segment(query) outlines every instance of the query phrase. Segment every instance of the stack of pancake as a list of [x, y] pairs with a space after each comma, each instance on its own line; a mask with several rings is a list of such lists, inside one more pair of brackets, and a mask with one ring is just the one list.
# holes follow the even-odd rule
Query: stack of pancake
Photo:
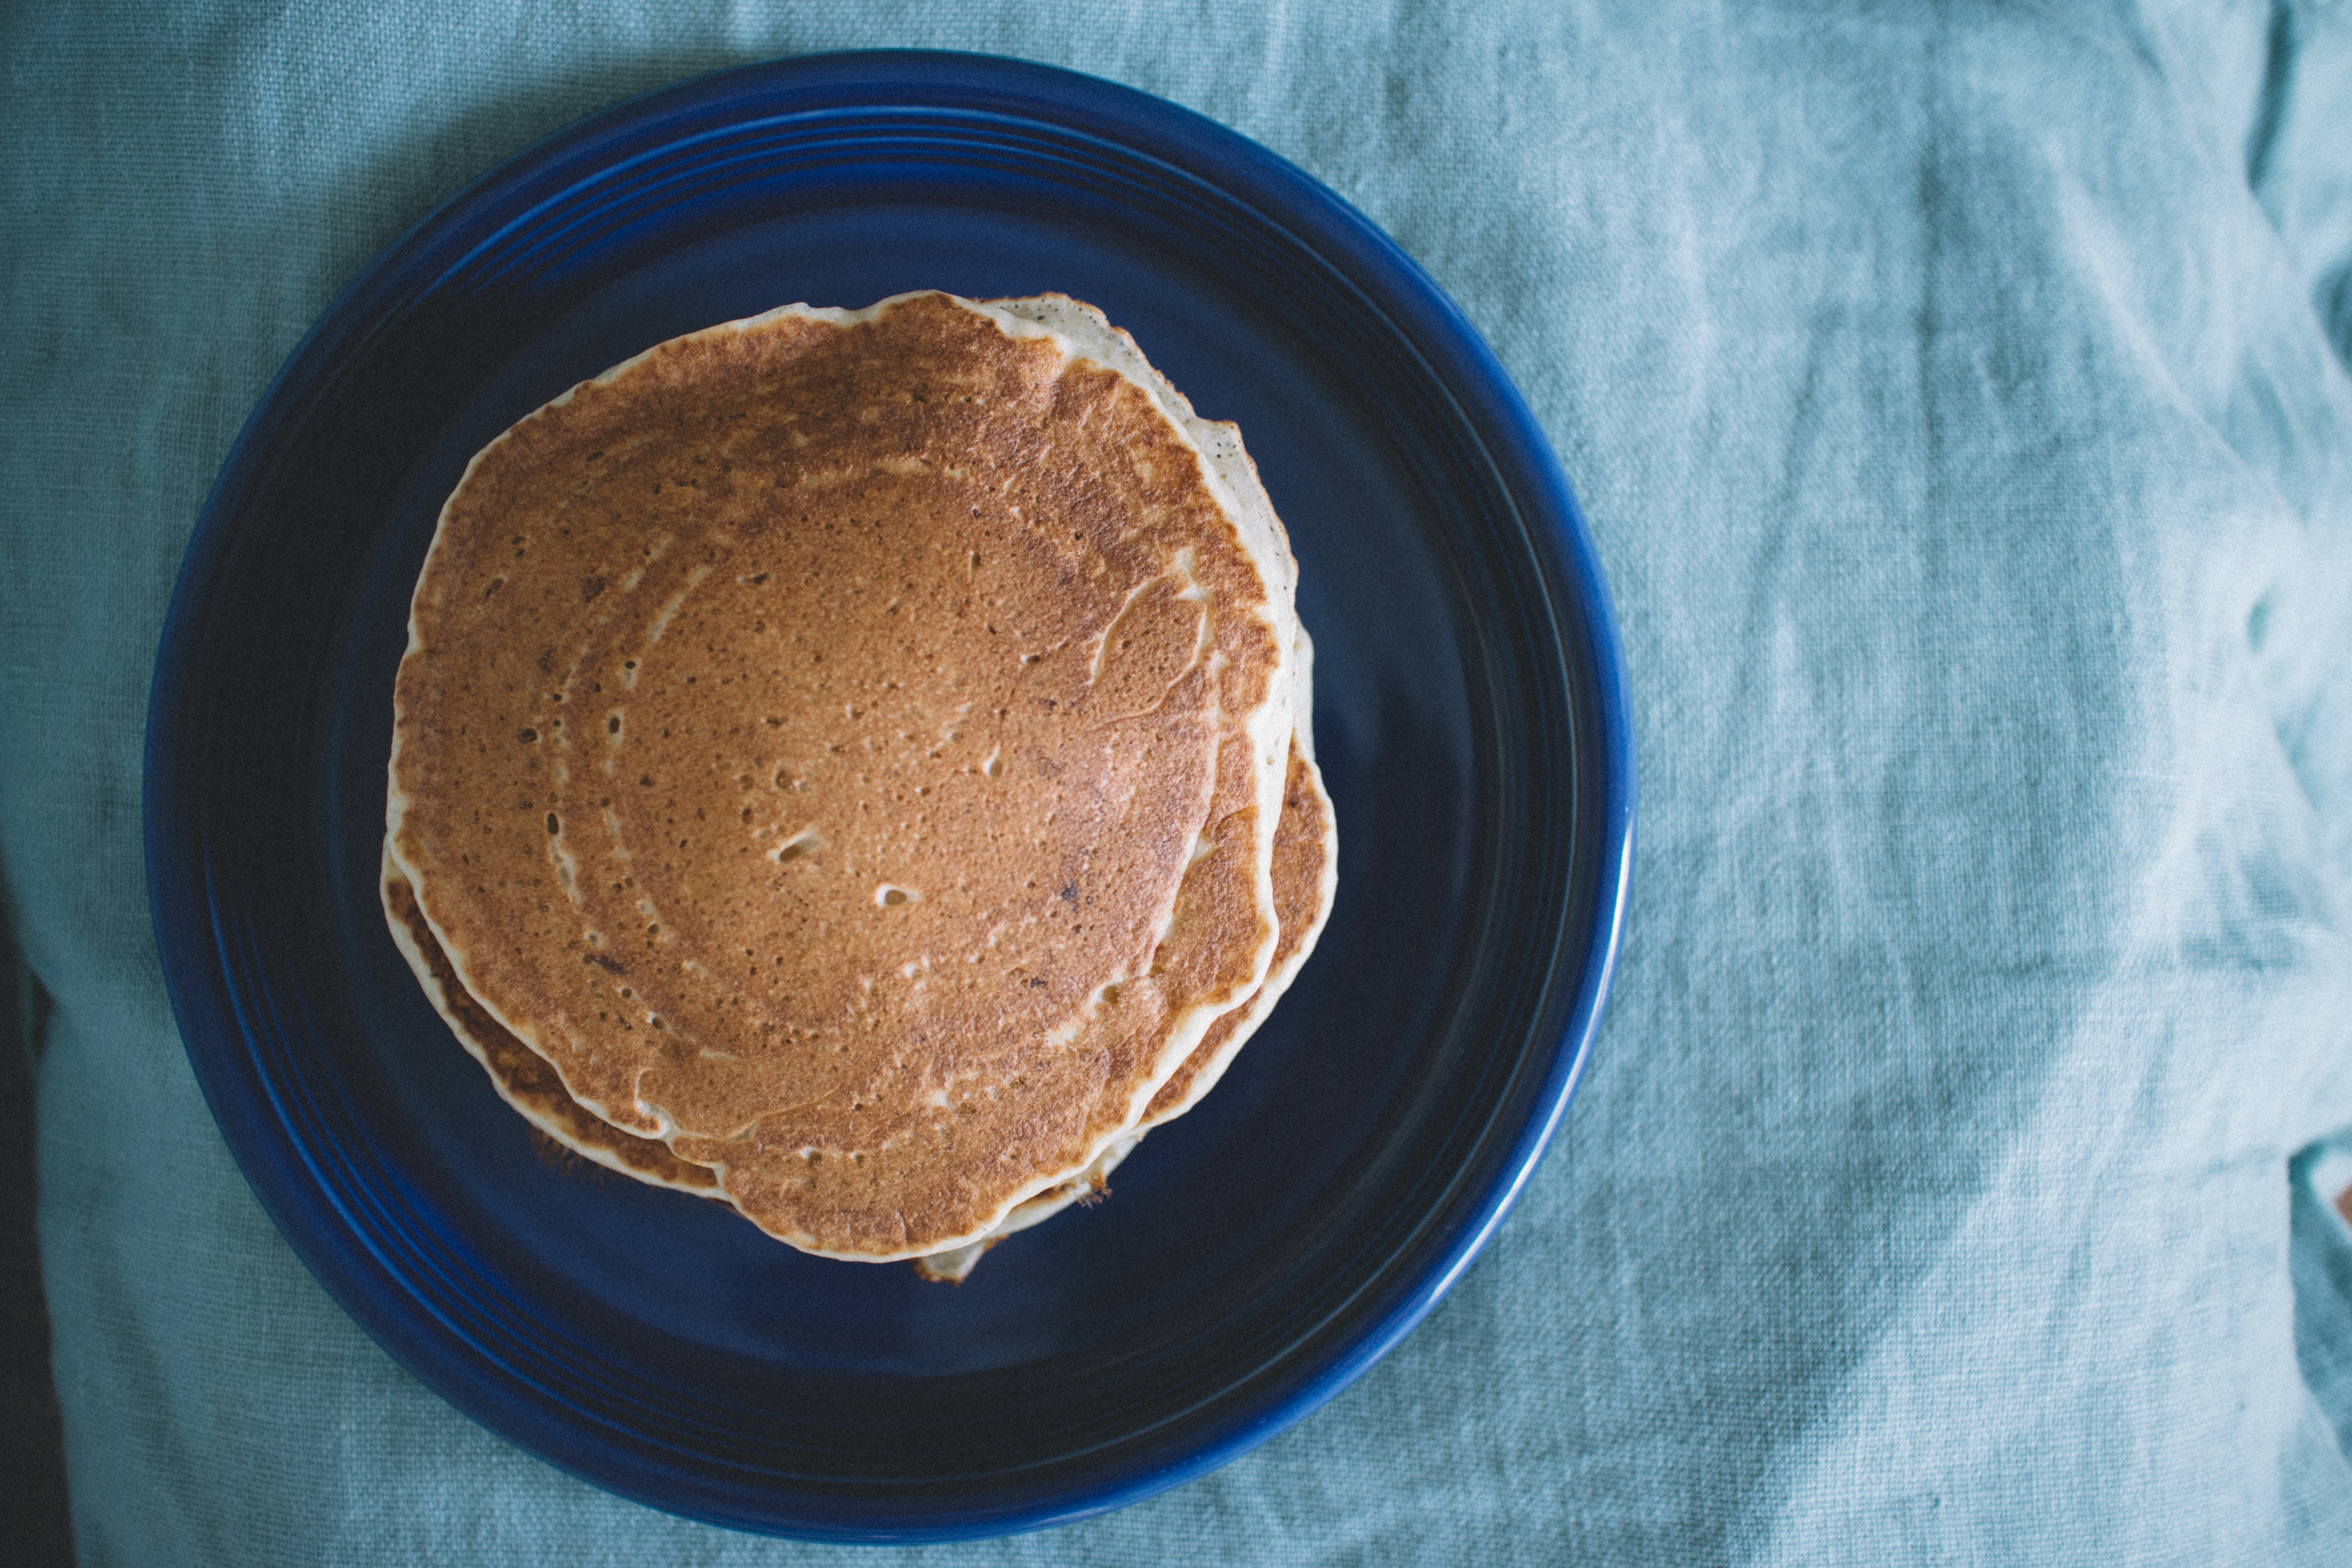
[[510, 1104], [562, 1145], [629, 1175], [726, 1201], [764, 1232], [805, 1251], [961, 1279], [990, 1243], [1091, 1194], [1148, 1129], [1189, 1109], [1217, 1079], [1311, 951], [1334, 891], [1334, 822], [1311, 752], [1309, 658], [1287, 542], [1233, 426], [1205, 422], [1096, 310], [1059, 296], [981, 302], [926, 292], [853, 312], [793, 306], [664, 342], [538, 409], [478, 454], [446, 504], [416, 588], [396, 689], [383, 891], [393, 933], [433, 1002]]

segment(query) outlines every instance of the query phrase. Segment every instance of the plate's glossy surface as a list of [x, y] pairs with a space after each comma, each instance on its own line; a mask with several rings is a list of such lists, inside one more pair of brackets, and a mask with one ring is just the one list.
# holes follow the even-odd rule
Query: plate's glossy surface
[[[150, 720], [145, 808], [152, 892], [166, 975], [195, 1069], [230, 1145], [279, 1226], [329, 1289], [393, 1354], [467, 1414], [576, 1475], [662, 1508], [743, 1528], [821, 1537], [913, 1540], [1025, 1529], [1120, 1505], [1204, 1471], [1315, 1409], [1409, 1331], [1483, 1245], [1557, 1124], [1597, 1018], [1623, 905], [1633, 817], [1632, 762], [1613, 626], [1589, 540], [1546, 442], [1475, 333], [1402, 253], [1324, 189], [1255, 145], [1180, 109], [1091, 79], [980, 57], [868, 54], [763, 65], [685, 84], [588, 120], [486, 177], [389, 249], [316, 326], [264, 400], [225, 468], [188, 555], [163, 637]], [[1317, 739], [1341, 828], [1339, 901], [1318, 952], [1276, 1015], [1202, 1108], [1150, 1138], [1119, 1173], [1112, 1200], [1005, 1242], [964, 1288], [793, 1254], [713, 1205], [546, 1159], [436, 1019], [385, 934], [374, 891], [394, 673], [411, 587], [440, 501], [480, 444], [563, 387], [667, 336], [793, 300], [853, 305], [923, 286], [981, 297], [1061, 290], [1100, 305], [1209, 416], [1238, 420], [1301, 559], [1300, 614], [1318, 641]]]

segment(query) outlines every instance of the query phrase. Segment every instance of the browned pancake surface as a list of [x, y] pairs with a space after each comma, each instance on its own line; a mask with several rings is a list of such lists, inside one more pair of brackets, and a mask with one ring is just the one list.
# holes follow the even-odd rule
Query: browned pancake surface
[[417, 905], [407, 879], [387, 862], [381, 889], [388, 918], [407, 940], [401, 944], [426, 993], [462, 1044], [484, 1068], [503, 1099], [535, 1126], [567, 1147], [604, 1165], [656, 1184], [717, 1197], [720, 1188], [710, 1170], [678, 1159], [664, 1142], [626, 1133], [590, 1113], [567, 1094], [552, 1068], [482, 1008], [461, 984]]
[[968, 1233], [1027, 1184], [1082, 1165], [1163, 1068], [1171, 983], [1194, 996], [1233, 981], [1189, 948], [1177, 893], [1210, 814], [1236, 714], [1261, 710], [1278, 678], [1280, 612], [1182, 440], [1135, 384], [935, 297], [910, 300], [855, 328], [789, 314], [678, 340], [541, 411], [484, 452], [448, 506], [414, 605], [412, 649], [399, 674], [393, 847], [467, 990], [554, 1067], [572, 1097], [614, 1126], [725, 1167], [730, 1196], [776, 1235], [816, 1249], [885, 1256]]

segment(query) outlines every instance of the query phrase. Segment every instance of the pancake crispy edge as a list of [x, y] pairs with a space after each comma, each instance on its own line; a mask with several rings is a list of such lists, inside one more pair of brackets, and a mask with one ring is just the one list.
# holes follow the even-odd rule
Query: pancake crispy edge
[[1156, 1091], [1138, 1126], [1147, 1130], [1183, 1113], [1206, 1094], [1278, 1002], [1316, 946], [1337, 899], [1337, 819], [1315, 758], [1313, 719], [1313, 641], [1302, 623], [1297, 627], [1292, 663], [1294, 730], [1286, 758], [1285, 789], [1269, 866], [1279, 929], [1277, 943], [1262, 984], [1242, 1005], [1219, 1016], [1203, 1035], [1201, 1044]]
[[[595, 1064], [587, 1053], [575, 1048], [568, 1053], [562, 1047], [573, 1042], [545, 1038], [551, 1031], [537, 1026], [544, 1020], [537, 1009], [515, 1006], [511, 996], [495, 984], [485, 987], [478, 984], [478, 954], [469, 952], [463, 942], [451, 940], [451, 923], [440, 918], [444, 902], [435, 879], [430, 835], [412, 836], [409, 832], [419, 795], [404, 787], [402, 747], [410, 742], [412, 731], [404, 721], [400, 734], [396, 739], [392, 786], [388, 799], [389, 841], [393, 859], [417, 890], [418, 900], [425, 912], [428, 925], [450, 956], [457, 973], [464, 982], [464, 987], [487, 1014], [557, 1066], [563, 1075], [563, 1085], [576, 1102], [621, 1130], [645, 1135], [668, 1133], [674, 1147], [680, 1147], [682, 1139], [691, 1138], [660, 1101], [649, 1101], [642, 1093], [644, 1072], [640, 1071], [635, 1079], [628, 1078], [625, 1069], [619, 1087], [637, 1090], [625, 1100], [614, 1091], [614, 1083], [608, 1071], [601, 1081], [593, 1070]], [[1195, 1028], [1166, 1033], [1160, 1037], [1156, 1059], [1143, 1061], [1139, 1068], [1130, 1060], [1125, 1079], [1118, 1080], [1129, 1103], [1119, 1106], [1116, 1093], [1108, 1103], [1101, 1105], [1089, 1125], [1091, 1131], [1084, 1137], [1074, 1139], [1065, 1134], [1057, 1147], [1058, 1157], [1040, 1169], [1030, 1170], [1021, 1181], [1011, 1183], [1009, 1192], [1003, 1190], [1009, 1184], [999, 1179], [996, 1189], [1000, 1194], [994, 1201], [975, 1211], [970, 1204], [965, 1206], [973, 1213], [962, 1225], [962, 1234], [979, 1236], [1003, 1218], [1003, 1214], [1037, 1192], [1049, 1190], [1087, 1166], [1108, 1143], [1117, 1139], [1168, 1074], [1175, 1069], [1189, 1055], [1199, 1036], [1213, 1023], [1213, 1014], [1203, 1010]], [[930, 1221], [928, 1234], [922, 1233], [922, 1227], [908, 1226], [903, 1209], [894, 1215], [899, 1234], [895, 1237], [868, 1234], [853, 1234], [845, 1238], [820, 1237], [788, 1219], [782, 1225], [766, 1224], [762, 1226], [807, 1249], [871, 1258], [909, 1255], [941, 1244], [940, 1223]], [[697, 334], [649, 353], [656, 357], [681, 343], [709, 342], [715, 335], [721, 339], [761, 323], [774, 323], [782, 317], [793, 317], [789, 331], [796, 331], [814, 330], [818, 322], [829, 327], [855, 326], [861, 321], [879, 320], [890, 310], [908, 307], [911, 301], [902, 299], [859, 312], [822, 312], [789, 309], [743, 323], [737, 323]], [[1278, 633], [1271, 628], [1262, 641], [1276, 645], [1273, 651], [1259, 658], [1255, 674], [1264, 681], [1259, 695], [1267, 699], [1252, 709], [1243, 729], [1262, 728], [1270, 723], [1280, 723], [1286, 732], [1289, 715], [1279, 710], [1281, 705], [1275, 700], [1284, 683], [1273, 679], [1279, 668], [1281, 653], [1278, 645]], [[997, 331], [1015, 342], [1034, 333], [1032, 341], [1043, 340], [1059, 359], [1058, 374], [1047, 380], [1083, 380], [1087, 368], [1061, 338], [1028, 322], [1028, 335], [1022, 332], [1017, 317], [1011, 321], [992, 317]], [[752, 1143], [769, 1145], [761, 1154], [772, 1165], [777, 1163], [775, 1145], [779, 1134], [784, 1139], [800, 1136], [801, 1143], [782, 1152], [808, 1163], [815, 1163], [809, 1157], [824, 1151], [807, 1138], [805, 1128], [780, 1128], [768, 1124], [772, 1113], [760, 1110], [749, 1120], [755, 1134]], [[1279, 572], [1261, 571], [1262, 590], [1259, 608], [1247, 613], [1262, 616], [1264, 621], [1276, 623], [1291, 618], [1286, 615], [1289, 584], [1286, 573], [1291, 569], [1286, 564]], [[412, 656], [428, 646], [434, 616], [428, 611], [426, 588], [433, 571], [429, 566], [425, 578], [420, 580], [417, 613], [412, 617]], [[546, 896], [550, 883], [562, 882], [563, 854], [571, 852], [559, 842], [555, 847], [558, 853], [542, 852], [541, 857], [553, 871], [541, 876], [536, 888], [526, 889], [521, 896], [525, 902], [536, 897], [544, 910], [550, 902]], [[1273, 944], [1270, 917], [1268, 936], [1265, 953], [1241, 980], [1229, 988], [1235, 994], [1225, 999], [1226, 1007], [1248, 994], [1262, 982], [1266, 965], [1271, 962]], [[696, 583], [690, 579], [674, 590], [656, 624], [656, 631], [674, 616], [680, 626], [689, 617], [678, 613]], [[1181, 927], [1181, 921], [1171, 908], [1169, 912], [1156, 915], [1147, 909], [1139, 926], [1149, 934], [1167, 935]], [[503, 574], [489, 579], [488, 587], [483, 586], [481, 576], [467, 578], [460, 573], [461, 582], [456, 584], [454, 597], [462, 597], [465, 588], [477, 588], [485, 594], [493, 593], [506, 581]], [[588, 387], [614, 385], [623, 381], [629, 365], [624, 365], [560, 400], [555, 407], [584, 394]], [[1182, 594], [1159, 590], [1158, 614], [1182, 616]], [[1092, 411], [1097, 414], [1118, 398], [1115, 388], [1110, 389], [1107, 399], [1098, 372], [1092, 391], [1094, 401]], [[1196, 700], [1193, 721], [1197, 731], [1206, 732], [1213, 710], [1204, 696]], [[814, 1194], [813, 1207], [830, 1212], [841, 1209], [841, 1191]], [[493, 442], [468, 469], [469, 484], [501, 444]], [[1097, 1054], [1128, 1047], [1130, 1053], [1150, 1043], [1148, 1039], [1140, 1043], [1134, 1041], [1113, 1041], [1099, 1047]], [[666, 361], [651, 361], [662, 376], [673, 379], [688, 371]], [[1181, 810], [1179, 812], [1178, 831], [1171, 831], [1167, 822], [1161, 822], [1162, 839], [1193, 837], [1190, 831], [1181, 831]], [[1249, 836], [1265, 847], [1263, 858], [1270, 861], [1273, 835], [1270, 830]], [[940, 296], [918, 296], [913, 300], [928, 311], [940, 308]], [[1219, 595], [1218, 608], [1224, 612], [1238, 607], [1247, 610], [1247, 605], [1236, 606], [1232, 595]], [[955, 302], [945, 302], [946, 307], [985, 317], [988, 311]], [[659, 586], [677, 584], [682, 575], [691, 579], [691, 568], [673, 572]], [[1265, 890], [1262, 902], [1271, 913], [1270, 869], [1260, 885]], [[601, 879], [604, 868], [589, 868], [576, 853], [572, 855], [574, 868], [592, 870]], [[534, 1027], [516, 1027], [518, 1013], [533, 1014]], [[575, 708], [570, 711], [591, 721], [599, 715], [593, 708]], [[571, 758], [576, 771], [593, 765], [593, 756]], [[705, 1152], [702, 1145], [713, 1142], [745, 1142], [741, 1140], [716, 1140], [706, 1138], [695, 1141], [696, 1146], [691, 1152], [698, 1154]], [[675, 1047], [677, 1037], [686, 1036], [687, 1030], [673, 1027], [673, 1047], [667, 1059], [675, 1060], [679, 1053]], [[1151, 589], [1154, 579], [1142, 577], [1136, 586], [1136, 595]], [[581, 962], [589, 968], [598, 967], [594, 952], [581, 955]], [[474, 923], [474, 930], [496, 929], [495, 925], [485, 928], [476, 917], [479, 911], [463, 911]], [[1094, 998], [1079, 997], [1079, 1001], [1098, 1004], [1104, 985], [1098, 983]], [[536, 810], [538, 795], [524, 795], [525, 809]], [[436, 538], [436, 552], [440, 552], [446, 533], [449, 512], [445, 510], [445, 538]], [[716, 351], [722, 358], [735, 345], [721, 342]], [[752, 1206], [761, 1206], [761, 1198], [773, 1198], [775, 1194], [754, 1194]], [[647, 1019], [654, 1028], [660, 1029], [664, 1021], [657, 1013]], [[553, 826], [555, 816], [551, 812], [550, 838], [560, 838]], [[804, 858], [812, 863], [821, 863], [823, 857], [813, 853]], [[1270, 821], [1276, 812], [1262, 812], [1260, 821]], [[1095, 970], [1096, 974], [1117, 974], [1117, 964], [1108, 971]], [[1112, 978], [1107, 984], [1122, 987], [1130, 984]], [[1195, 453], [1194, 463], [1205, 469], [1207, 463]], [[1076, 882], [1066, 884], [1065, 898], [1076, 888]], [[1253, 763], [1260, 748], [1254, 745], [1248, 748]], [[495, 833], [495, 824], [482, 823], [485, 832]], [[649, 356], [641, 356], [630, 365], [649, 363]], [[779, 847], [788, 848], [799, 839], [787, 839]], [[803, 1180], [800, 1184], [803, 1189], [820, 1184]], [[1079, 1017], [1082, 1027], [1093, 1024], [1093, 1019]], [[616, 735], [621, 731], [616, 713], [613, 731]], [[853, 1112], [866, 1108], [854, 1101], [849, 1108]], [[524, 857], [521, 869], [528, 871], [530, 857]], [[522, 432], [531, 422], [527, 420], [515, 428]], [[451, 509], [458, 507], [459, 497], [452, 496]], [[849, 1151], [853, 1156], [866, 1152], [852, 1146]], [[575, 679], [580, 673], [576, 666], [567, 674]], [[501, 533], [507, 524], [502, 519], [496, 526]], [[527, 674], [520, 685], [527, 687], [532, 684]], [[1108, 638], [1108, 627], [1098, 628], [1102, 637]], [[1226, 768], [1222, 759], [1217, 765], [1221, 774]], [[409, 674], [410, 665], [404, 663], [404, 678]], [[858, 1091], [856, 1084], [848, 1086], [853, 1096]], [[507, 441], [517, 433], [511, 430], [501, 441]], [[599, 582], [597, 587], [600, 594], [608, 584]], [[862, 1164], [864, 1160], [854, 1158], [848, 1163]], [[779, 832], [793, 826], [787, 823], [780, 825]], [[499, 672], [493, 668], [488, 679], [495, 679]], [[1277, 594], [1282, 602], [1277, 609], [1275, 601]], [[1120, 377], [1133, 384], [1132, 375]], [[1024, 1124], [1020, 1130], [1024, 1133], [1032, 1130]], [[596, 595], [587, 594], [583, 586], [583, 595], [592, 599]], [[649, 568], [643, 575], [649, 577], [654, 574]], [[743, 578], [748, 581], [755, 574], [744, 574]], [[1129, 603], [1134, 603], [1135, 594], [1129, 594]], [[583, 882], [588, 879], [583, 874], [576, 879]], [[1069, 1008], [1063, 1008], [1066, 1019], [1069, 1015]], [[1281, 560], [1287, 562], [1286, 547]], [[1207, 614], [1202, 611], [1202, 621], [1206, 623]], [[1087, 1009], [1099, 1012], [1098, 1005]], [[523, 536], [518, 535], [517, 543], [523, 542]], [[1138, 924], [1131, 912], [1130, 924]], [[543, 604], [547, 596], [543, 591], [541, 597]], [[534, 538], [529, 542], [535, 544], [541, 542]], [[743, 1129], [734, 1128], [724, 1131], [739, 1131]], [[920, 461], [920, 452], [912, 455]], [[594, 579], [583, 578], [583, 584]], [[826, 1245], [829, 1239], [840, 1245]], [[702, 498], [688, 497], [689, 502]], [[633, 590], [638, 584], [626, 584]], [[467, 921], [455, 922], [463, 927]], [[561, 711], [553, 717], [560, 721]], [[943, 1238], [952, 1242], [953, 1236]]]
[[598, 1118], [569, 1096], [552, 1067], [494, 1018], [463, 988], [417, 904], [410, 884], [387, 850], [383, 858], [379, 888], [391, 935], [433, 1006], [462, 1046], [484, 1069], [501, 1099], [536, 1129], [568, 1150], [606, 1168], [651, 1184], [715, 1198], [723, 1195], [712, 1172], [677, 1158], [663, 1142], [630, 1134]]
[[1112, 1142], [1087, 1169], [1067, 1182], [1017, 1205], [993, 1230], [972, 1241], [908, 1260], [919, 1277], [936, 1283], [962, 1284], [971, 1275], [987, 1252], [1006, 1237], [1042, 1224], [1071, 1206], [1095, 1203], [1108, 1193], [1108, 1179], [1140, 1141], [1143, 1133], [1137, 1131]]
[[1283, 825], [1276, 844], [1276, 903], [1291, 918], [1284, 920], [1275, 959], [1262, 985], [1240, 1006], [1220, 1016], [1185, 1062], [1158, 1089], [1138, 1126], [1139, 1132], [1164, 1124], [1192, 1108], [1217, 1082], [1245, 1043], [1269, 1016], [1311, 953], [1328, 918], [1336, 894], [1336, 833], [1329, 802], [1312, 756], [1294, 750]]

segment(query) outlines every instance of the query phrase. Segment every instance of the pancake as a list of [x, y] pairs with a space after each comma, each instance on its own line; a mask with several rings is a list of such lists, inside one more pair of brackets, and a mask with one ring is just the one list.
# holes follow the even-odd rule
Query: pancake
[[446, 507], [417, 588], [397, 692], [386, 845], [458, 990], [547, 1064], [576, 1109], [706, 1169], [753, 1223], [804, 1250], [868, 1259], [914, 1256], [985, 1236], [1022, 1202], [1072, 1181], [1128, 1130], [1219, 1017], [1260, 987], [1276, 948], [1271, 858], [1285, 780], [1294, 565], [1236, 438], [1194, 417], [1097, 314], [1067, 301], [1021, 302], [1053, 324], [941, 295], [911, 295], [856, 313], [793, 307], [666, 343], [557, 399], [481, 452]]

